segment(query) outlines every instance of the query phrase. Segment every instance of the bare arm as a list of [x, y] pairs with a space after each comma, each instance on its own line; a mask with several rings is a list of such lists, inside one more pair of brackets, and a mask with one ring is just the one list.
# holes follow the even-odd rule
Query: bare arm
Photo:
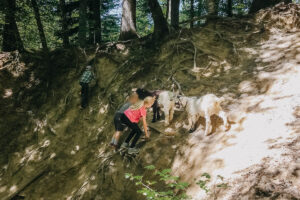
[[147, 138], [151, 137], [150, 136], [149, 134], [148, 136], [147, 124], [146, 120], [146, 116], [144, 116], [143, 119], [143, 125], [146, 137]]

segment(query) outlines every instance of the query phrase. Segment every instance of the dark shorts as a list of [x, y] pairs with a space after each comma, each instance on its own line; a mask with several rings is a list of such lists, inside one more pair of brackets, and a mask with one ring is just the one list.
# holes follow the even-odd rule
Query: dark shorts
[[121, 117], [123, 113], [116, 113], [114, 117], [114, 122], [115, 130], [118, 131], [123, 131], [125, 129], [126, 125], [121, 122]]

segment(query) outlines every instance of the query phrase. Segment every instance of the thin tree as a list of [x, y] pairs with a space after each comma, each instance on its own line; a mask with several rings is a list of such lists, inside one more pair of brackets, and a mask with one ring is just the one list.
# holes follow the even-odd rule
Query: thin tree
[[166, 17], [164, 17], [168, 20], [170, 20], [170, 13], [171, 9], [170, 8], [171, 4], [171, 0], [167, 0], [166, 11]]
[[62, 28], [61, 32], [63, 40], [63, 46], [65, 47], [69, 46], [69, 42], [68, 29], [67, 14], [66, 9], [65, 0], [59, 0], [60, 10], [62, 24]]
[[88, 24], [88, 44], [95, 44], [95, 40], [94, 25], [95, 24], [94, 17], [94, 0], [88, 0], [88, 10], [87, 14]]
[[193, 17], [194, 19], [194, 0], [191, 0], [190, 3], [190, 20], [191, 20], [190, 24], [190, 28], [193, 28], [194, 24]]
[[155, 39], [159, 39], [165, 36], [169, 33], [168, 25], [166, 20], [164, 16], [161, 8], [157, 0], [146, 0], [148, 1], [148, 5], [154, 22], [154, 37]]
[[249, 13], [251, 14], [255, 13], [261, 9], [268, 8], [266, 7], [271, 7], [281, 2], [284, 2], [285, 4], [292, 3], [292, 0], [267, 0], [269, 1], [265, 0], [264, 1], [262, 0], [253, 0], [252, 4], [251, 5]]
[[120, 33], [119, 40], [125, 40], [134, 39], [138, 37], [136, 31], [136, 0], [123, 0], [122, 7], [122, 15], [121, 28]]
[[232, 9], [232, 0], [227, 0], [226, 12], [228, 17], [232, 17], [233, 16]]
[[[202, 11], [204, 6], [203, 4], [203, 0], [198, 0], [197, 15], [199, 17], [201, 17], [203, 13]], [[201, 22], [200, 23], [200, 19], [197, 23], [199, 26]]]
[[79, 43], [81, 47], [85, 47], [86, 45], [87, 25], [87, 0], [80, 0], [79, 9], [79, 26], [78, 37]]
[[40, 38], [42, 45], [43, 49], [46, 50], [48, 49], [45, 35], [43, 27], [41, 20], [38, 6], [36, 0], [31, 0], [31, 2], [34, 12], [35, 17], [37, 24], [38, 29]]
[[179, 27], [179, 10], [180, 0], [170, 0], [171, 4], [171, 26], [176, 29], [180, 28]]
[[16, 0], [4, 0], [5, 13], [5, 22], [3, 32], [3, 39], [2, 50], [5, 51], [12, 51], [16, 50], [23, 51], [24, 49], [23, 45], [18, 29], [15, 19], [16, 5]]
[[100, 10], [101, 0], [93, 0], [93, 11], [94, 27], [94, 35], [95, 41], [96, 43], [100, 43], [101, 41], [101, 15]]

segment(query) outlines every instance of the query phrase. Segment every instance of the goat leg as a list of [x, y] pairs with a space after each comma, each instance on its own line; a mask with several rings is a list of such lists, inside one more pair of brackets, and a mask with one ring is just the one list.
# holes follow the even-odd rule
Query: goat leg
[[205, 134], [206, 136], [210, 134], [211, 130], [211, 124], [210, 115], [205, 115], [206, 126], [205, 129]]
[[168, 126], [169, 124], [169, 108], [164, 108], [165, 122], [165, 126]]
[[222, 119], [223, 120], [223, 124], [225, 128], [226, 131], [229, 130], [229, 126], [227, 116], [225, 112], [224, 111], [220, 111], [219, 114], [219, 115]]
[[157, 110], [157, 114], [156, 119], [159, 120], [160, 120], [160, 108], [158, 106]]
[[173, 119], [174, 113], [174, 108], [175, 104], [173, 102], [170, 109], [170, 114], [169, 119], [170, 123]]
[[195, 115], [193, 115], [190, 117], [191, 121], [191, 126], [189, 132], [191, 133], [195, 131], [196, 130], [196, 126], [197, 118]]

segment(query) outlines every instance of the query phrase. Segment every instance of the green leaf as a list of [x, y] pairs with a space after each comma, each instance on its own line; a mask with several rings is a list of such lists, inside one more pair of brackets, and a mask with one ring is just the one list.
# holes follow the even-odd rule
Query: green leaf
[[155, 166], [153, 165], [148, 165], [150, 166], [146, 166], [145, 169], [152, 170], [156, 169], [155, 168]]
[[134, 176], [132, 177], [136, 180], [142, 180], [143, 176]]
[[212, 178], [211, 177], [208, 173], [204, 173], [200, 176], [205, 177], [208, 179]]
[[224, 177], [220, 175], [217, 175], [217, 177], [223, 181], [224, 179]]
[[217, 187], [222, 188], [226, 188], [224, 189], [228, 188], [228, 184], [226, 183], [221, 183], [223, 184], [218, 184]]
[[125, 173], [125, 178], [128, 179], [133, 175], [129, 173]]
[[171, 173], [171, 169], [165, 169], [161, 172], [164, 174], [170, 174]]

